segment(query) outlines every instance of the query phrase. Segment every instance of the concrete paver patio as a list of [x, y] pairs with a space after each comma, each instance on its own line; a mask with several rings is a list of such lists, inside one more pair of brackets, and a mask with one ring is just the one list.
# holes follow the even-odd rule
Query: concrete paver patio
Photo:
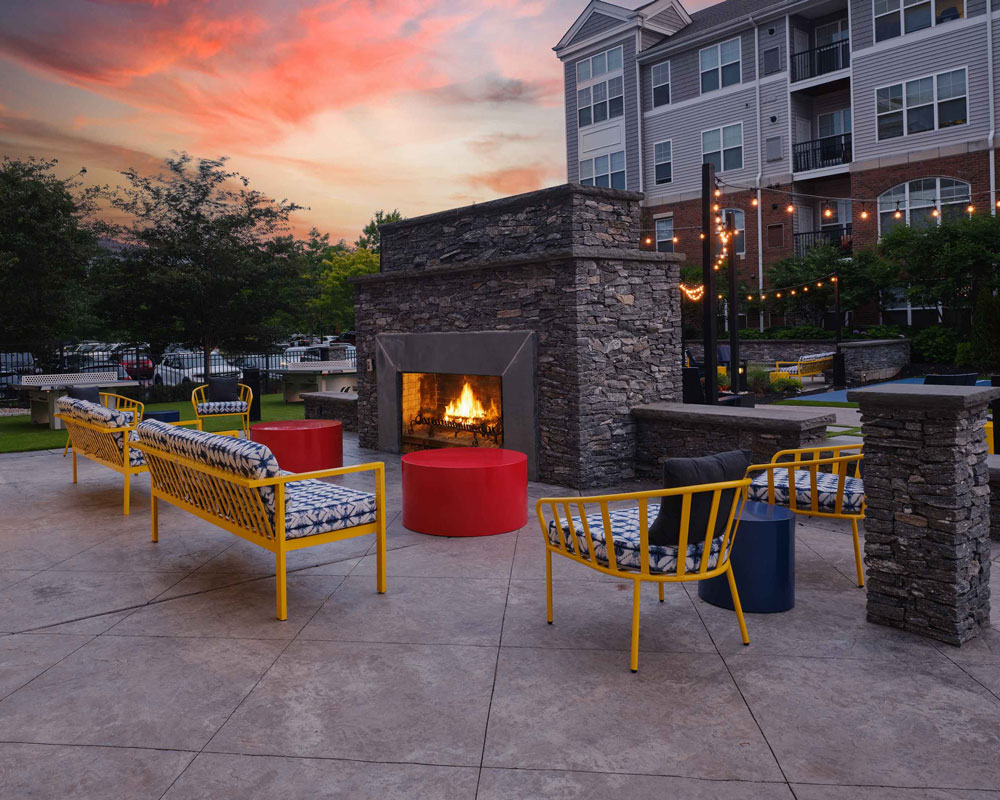
[[[134, 480], [132, 516], [120, 516], [121, 477], [84, 460], [76, 486], [60, 451], [0, 456], [0, 797], [147, 798], [456, 798], [792, 798], [818, 800], [1000, 797], [1000, 621], [983, 637], [959, 650], [865, 622], [864, 592], [857, 587], [848, 525], [798, 519], [795, 609], [782, 615], [747, 615], [751, 647], [741, 645], [734, 615], [699, 601], [695, 586], [669, 586], [662, 606], [653, 587], [644, 587], [639, 674], [629, 673], [630, 586], [557, 557], [554, 626], [545, 625], [544, 545], [532, 513], [521, 531], [482, 539], [437, 539], [402, 528], [399, 458], [360, 450], [355, 435], [345, 435], [345, 461], [386, 460], [389, 515], [389, 593], [376, 595], [372, 537], [291, 553], [288, 622], [274, 620], [273, 562], [267, 553], [168, 505], [161, 505], [160, 543], [150, 543], [148, 477]], [[531, 483], [531, 499], [568, 490]]]

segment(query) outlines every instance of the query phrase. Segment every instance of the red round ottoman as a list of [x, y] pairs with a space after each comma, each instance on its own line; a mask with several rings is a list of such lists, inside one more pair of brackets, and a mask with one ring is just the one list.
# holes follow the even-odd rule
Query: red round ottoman
[[506, 533], [523, 527], [527, 520], [527, 459], [525, 454], [510, 450], [490, 448], [447, 448], [414, 452], [402, 456], [403, 526], [411, 530], [427, 534], [446, 536], [482, 536]]
[[292, 472], [306, 472], [343, 466], [342, 443], [342, 423], [338, 420], [307, 420], [293, 420], [253, 423], [250, 429], [251, 439], [267, 446], [273, 453], [282, 469]]

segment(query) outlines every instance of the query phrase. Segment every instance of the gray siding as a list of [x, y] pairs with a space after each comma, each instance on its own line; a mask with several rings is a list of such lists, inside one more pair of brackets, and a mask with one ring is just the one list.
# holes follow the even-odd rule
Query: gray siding
[[644, 50], [648, 49], [660, 43], [665, 38], [663, 35], [646, 30], [641, 30], [641, 49]]
[[966, 13], [967, 17], [972, 17], [985, 14], [987, 5], [986, 0], [967, 0]]
[[670, 7], [651, 17], [649, 21], [662, 26], [670, 28], [679, 29], [685, 25], [680, 15], [675, 8]]
[[576, 86], [576, 65], [574, 61], [564, 63], [565, 106], [566, 122], [567, 163], [567, 179], [570, 183], [579, 181], [577, 107]]
[[571, 45], [597, 35], [605, 31], [623, 24], [622, 21], [606, 15], [594, 13], [584, 24], [569, 43]]
[[[785, 71], [787, 67], [787, 43], [785, 19], [781, 18], [760, 26], [759, 33], [759, 49], [758, 58], [763, 68], [763, 53], [775, 47], [779, 48], [780, 71]], [[775, 33], [771, 34], [768, 31], [773, 29]]]
[[[718, 97], [707, 97], [704, 102], [695, 104], [646, 119], [643, 141], [644, 147], [645, 190], [648, 197], [700, 190], [701, 148], [701, 131], [708, 129], [743, 122], [744, 166], [742, 170], [724, 173], [725, 179], [738, 184], [750, 184], [755, 180], [757, 169], [757, 154], [760, 150], [756, 133], [756, 90], [752, 86], [740, 91]], [[673, 178], [672, 183], [656, 187], [653, 166], [653, 144], [668, 139], [672, 140], [672, 166]]]
[[[713, 43], [705, 43], [693, 49], [683, 51], [670, 57], [671, 65], [671, 98], [672, 104], [700, 96], [700, 76], [699, 51]], [[739, 34], [741, 41], [741, 57], [742, 83], [755, 80], [754, 35], [751, 29]], [[713, 42], [720, 43], [737, 37], [736, 33]]]
[[851, 106], [852, 99], [850, 87], [846, 87], [821, 94], [814, 97], [812, 105], [812, 118], [814, 122], [819, 115]]
[[[787, 79], [779, 79], [762, 84], [760, 98], [761, 128], [760, 157], [764, 165], [763, 177], [766, 183], [768, 176], [790, 173], [790, 147], [788, 129], [789, 99]], [[775, 136], [780, 136], [782, 140], [782, 157], [780, 161], [766, 162], [765, 149], [766, 140]], [[770, 121], [771, 116], [777, 117], [775, 123]]]
[[[854, 161], [886, 156], [904, 151], [950, 145], [987, 137], [990, 125], [988, 114], [988, 65], [986, 55], [986, 20], [981, 24], [946, 32], [943, 28], [940, 34], [914, 43], [855, 58], [853, 67], [854, 143]], [[876, 142], [875, 88], [961, 67], [967, 67], [969, 124]]]

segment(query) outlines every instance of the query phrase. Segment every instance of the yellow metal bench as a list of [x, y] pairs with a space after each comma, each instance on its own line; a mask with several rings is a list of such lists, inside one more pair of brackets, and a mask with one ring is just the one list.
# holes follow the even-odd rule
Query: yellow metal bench
[[774, 370], [771, 374], [772, 381], [782, 378], [800, 378], [807, 377], [811, 380], [817, 376], [821, 376], [824, 371], [833, 369], [833, 353], [828, 353], [803, 356], [794, 361], [776, 361]]
[[[557, 554], [602, 573], [633, 581], [633, 597], [630, 666], [633, 673], [638, 669], [640, 587], [644, 581], [658, 584], [660, 602], [664, 601], [664, 584], [706, 580], [726, 574], [743, 643], [750, 644], [729, 557], [750, 479], [734, 481], [640, 492], [583, 497], [578, 496], [542, 498], [536, 502], [536, 513], [546, 545], [547, 622], [553, 623], [552, 554]], [[658, 505], [650, 502], [672, 497], [681, 497], [679, 541], [676, 546], [650, 545], [649, 524], [658, 512]], [[691, 501], [697, 495], [711, 497], [710, 511], [704, 530], [691, 529]], [[733, 497], [721, 528], [717, 524], [724, 491]], [[608, 531], [613, 544], [607, 547]]]
[[[376, 537], [377, 570], [376, 585], [378, 593], [386, 592], [386, 528], [384, 463], [375, 462], [303, 473], [290, 473], [280, 470], [269, 449], [260, 443], [198, 431], [172, 429], [160, 422], [148, 421], [138, 428], [139, 441], [133, 445], [143, 452], [150, 474], [152, 498], [152, 541], [158, 541], [158, 503], [161, 499], [273, 553], [276, 560], [277, 619], [287, 619], [286, 556], [288, 552], [375, 533]], [[375, 495], [317, 480], [363, 472], [374, 473]]]

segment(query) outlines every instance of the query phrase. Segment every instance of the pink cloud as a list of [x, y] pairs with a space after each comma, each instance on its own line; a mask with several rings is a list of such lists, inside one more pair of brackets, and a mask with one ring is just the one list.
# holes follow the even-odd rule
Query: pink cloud
[[553, 179], [553, 169], [551, 165], [534, 164], [529, 166], [500, 169], [467, 176], [466, 181], [471, 187], [480, 189], [485, 188], [500, 195], [510, 195], [534, 190], [542, 187]]

